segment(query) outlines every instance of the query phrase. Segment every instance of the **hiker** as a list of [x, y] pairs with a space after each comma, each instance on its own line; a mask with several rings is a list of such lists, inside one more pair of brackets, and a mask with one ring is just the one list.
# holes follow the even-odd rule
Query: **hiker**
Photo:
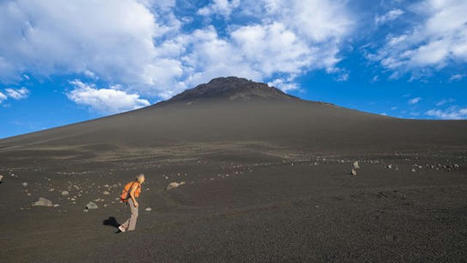
[[121, 232], [130, 231], [134, 231], [136, 224], [138, 216], [138, 207], [139, 205], [136, 198], [138, 198], [141, 192], [141, 185], [144, 183], [145, 179], [144, 173], [137, 176], [135, 181], [130, 182], [126, 184], [122, 192], [121, 197], [122, 202], [127, 203], [130, 207], [131, 215], [129, 219], [124, 223], [118, 227], [119, 231], [117, 233]]

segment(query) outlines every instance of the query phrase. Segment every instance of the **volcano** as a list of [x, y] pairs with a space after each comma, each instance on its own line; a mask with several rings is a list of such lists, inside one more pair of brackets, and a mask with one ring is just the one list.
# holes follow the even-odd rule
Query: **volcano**
[[[181, 93], [170, 99], [145, 108], [93, 120], [0, 140], [0, 173], [3, 177], [0, 187], [0, 218], [2, 258], [5, 262], [81, 262], [85, 261], [166, 262], [205, 261], [209, 262], [332, 261], [356, 262], [369, 261], [461, 261], [467, 257], [465, 249], [467, 228], [466, 206], [467, 190], [467, 121], [444, 121], [399, 119], [349, 109], [323, 102], [308, 101], [287, 94], [266, 84], [235, 77], [217, 78]], [[136, 232], [113, 235], [112, 222], [122, 222], [127, 216], [127, 207], [116, 201], [124, 184], [138, 173], [145, 173], [147, 180], [141, 194], [140, 220]], [[50, 200], [55, 207], [31, 206], [40, 197]], [[98, 209], [82, 211], [90, 201], [97, 203]], [[173, 181], [180, 185], [174, 189], [166, 190]]]

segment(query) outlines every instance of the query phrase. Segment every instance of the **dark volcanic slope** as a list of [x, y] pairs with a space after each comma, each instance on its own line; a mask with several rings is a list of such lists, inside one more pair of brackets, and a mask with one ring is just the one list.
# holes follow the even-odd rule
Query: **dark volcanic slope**
[[177, 144], [208, 142], [258, 142], [281, 146], [298, 146], [307, 150], [331, 152], [338, 151], [349, 151], [356, 152], [411, 149], [418, 149], [429, 144], [431, 148], [439, 146], [464, 146], [467, 142], [467, 121], [432, 121], [396, 119], [347, 109], [328, 104], [299, 100], [267, 85], [231, 77], [217, 79], [181, 94], [166, 102], [142, 109], [91, 121], [6, 139], [0, 141], [0, 150], [44, 147], [74, 146], [76, 150], [82, 150], [78, 147], [91, 147], [93, 152], [119, 149], [166, 146]]
[[[465, 262], [467, 255], [467, 121], [429, 121], [396, 119], [347, 109], [328, 104], [301, 100], [263, 84], [233, 77], [216, 79], [176, 96], [172, 100], [139, 110], [40, 132], [0, 140], [0, 215], [0, 262], [6, 262]], [[124, 184], [142, 171], [147, 177], [140, 200], [140, 214], [136, 232], [115, 235], [113, 224], [127, 220], [129, 208], [116, 201]], [[40, 197], [48, 198], [57, 207], [39, 207], [30, 205]], [[184, 181], [183, 185], [175, 189], [165, 190], [168, 183]], [[90, 200], [99, 206], [97, 210], [82, 211]], [[356, 177], [350, 174], [354, 161], [360, 161]]]

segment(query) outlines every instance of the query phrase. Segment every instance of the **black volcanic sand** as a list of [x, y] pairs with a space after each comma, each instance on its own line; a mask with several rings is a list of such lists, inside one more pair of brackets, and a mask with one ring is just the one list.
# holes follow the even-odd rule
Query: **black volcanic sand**
[[[358, 112], [321, 103], [293, 100], [284, 102], [187, 101], [161, 104], [133, 112], [0, 141], [0, 174], [4, 176], [0, 189], [0, 257], [3, 262], [316, 262], [465, 262], [467, 253], [467, 121], [422, 121], [394, 119]], [[103, 221], [113, 216], [121, 224], [129, 215], [128, 208], [115, 200], [124, 184], [142, 171], [147, 177], [140, 200], [140, 215], [136, 232], [116, 234], [114, 226], [104, 225]], [[59, 207], [32, 207], [31, 203], [41, 197], [48, 198]], [[86, 203], [97, 199], [98, 210], [83, 211]], [[164, 189], [169, 183], [182, 181], [186, 184], [168, 191]], [[356, 177], [350, 174], [354, 160], [360, 162]], [[69, 197], [60, 195], [63, 190], [70, 191]], [[151, 206], [152, 212], [143, 211]]]

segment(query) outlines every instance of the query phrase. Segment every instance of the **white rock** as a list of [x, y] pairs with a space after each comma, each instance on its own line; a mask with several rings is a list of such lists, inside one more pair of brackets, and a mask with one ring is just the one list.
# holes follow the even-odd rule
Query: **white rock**
[[109, 195], [111, 194], [107, 191], [105, 191], [104, 190], [103, 195]]
[[178, 187], [181, 185], [185, 184], [185, 182], [177, 183], [179, 182], [171, 182], [166, 188], [166, 190], [170, 190]]
[[27, 182], [23, 182], [22, 185], [23, 187], [27, 187], [28, 185], [28, 183]]
[[152, 211], [153, 210], [149, 207], [148, 207], [144, 210], [148, 212]]
[[69, 194], [69, 192], [67, 191], [62, 191], [61, 194], [63, 196], [68, 196]]
[[95, 202], [90, 202], [86, 205], [86, 209], [97, 209], [98, 208], [97, 204], [93, 203]]
[[388, 164], [387, 167], [388, 169], [392, 169], [392, 164]]
[[57, 204], [54, 204], [53, 207], [59, 207], [61, 205]]
[[351, 172], [352, 175], [356, 176], [357, 174], [357, 173], [356, 169], [352, 169]]
[[356, 160], [353, 164], [354, 169], [360, 169], [359, 162], [357, 161]]
[[52, 201], [49, 200], [45, 198], [41, 197], [40, 196], [39, 200], [33, 203], [32, 206], [39, 206], [52, 207], [53, 205]]
[[1, 183], [3, 179], [3, 175], [0, 175], [0, 183]]

